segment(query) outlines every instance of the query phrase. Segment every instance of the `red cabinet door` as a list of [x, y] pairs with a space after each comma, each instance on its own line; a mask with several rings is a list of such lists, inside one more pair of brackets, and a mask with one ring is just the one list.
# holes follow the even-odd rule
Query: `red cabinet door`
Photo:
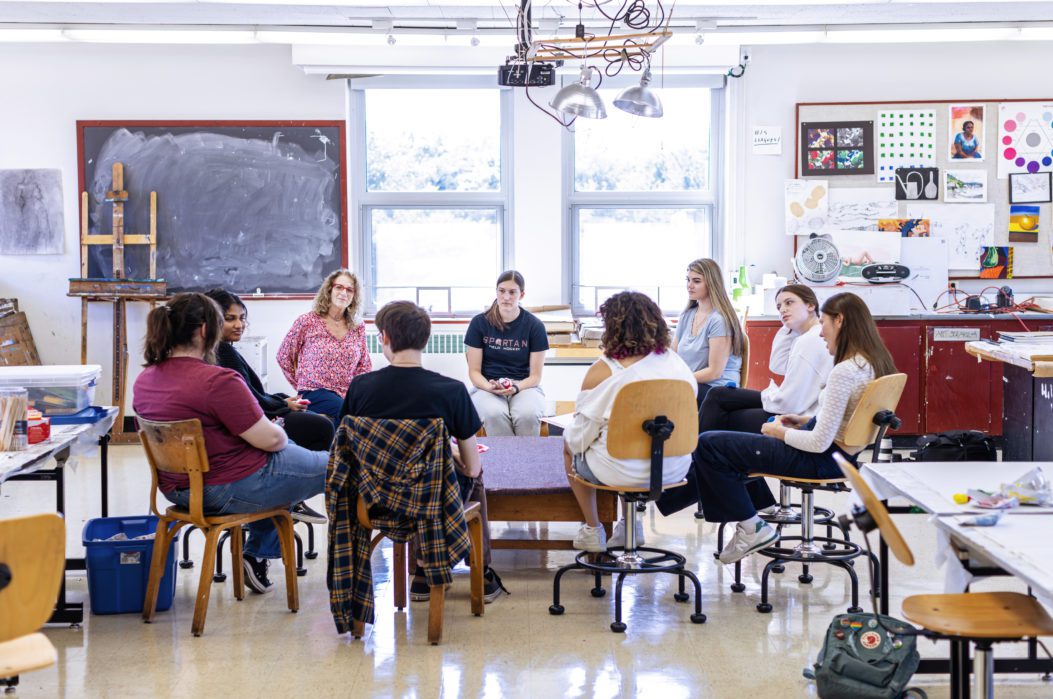
[[[924, 416], [926, 432], [933, 433], [951, 430], [970, 429], [1001, 433], [1001, 366], [992, 362], [980, 361], [965, 351], [965, 342], [956, 333], [947, 338], [941, 337], [941, 333], [966, 328], [978, 330], [981, 338], [991, 337], [991, 323], [964, 322], [948, 322], [927, 327], [925, 356], [926, 388]], [[997, 392], [997, 415], [991, 397]]]
[[918, 322], [891, 325], [887, 321], [880, 323], [878, 329], [883, 341], [888, 349], [898, 371], [906, 374], [908, 378], [895, 413], [902, 421], [901, 427], [894, 435], [913, 435], [922, 434], [924, 430], [921, 411], [922, 379], [921, 363], [922, 343], [922, 325]]
[[747, 335], [749, 339], [749, 374], [746, 387], [755, 390], [762, 390], [768, 386], [770, 380], [774, 378], [778, 384], [783, 378], [771, 374], [768, 368], [772, 343], [777, 331], [783, 327], [780, 321], [747, 321]]

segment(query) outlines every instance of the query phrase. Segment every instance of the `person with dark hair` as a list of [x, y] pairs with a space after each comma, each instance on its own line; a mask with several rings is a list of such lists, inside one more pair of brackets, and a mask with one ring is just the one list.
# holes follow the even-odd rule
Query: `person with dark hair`
[[540, 386], [545, 353], [549, 347], [545, 327], [537, 317], [519, 306], [525, 290], [525, 281], [519, 272], [510, 269], [499, 276], [497, 284], [497, 297], [488, 310], [472, 319], [466, 332], [465, 340], [472, 400], [482, 419], [488, 436], [536, 436], [540, 434], [540, 420], [545, 410], [545, 398]]
[[[266, 417], [239, 373], [210, 363], [223, 332], [223, 313], [215, 301], [201, 293], [181, 293], [148, 313], [144, 369], [134, 384], [133, 410], [141, 417], [159, 422], [200, 419], [210, 468], [204, 476], [204, 506], [208, 515], [256, 512], [303, 501], [323, 491], [328, 455], [326, 451], [311, 451], [289, 442], [285, 432]], [[242, 559], [247, 585], [257, 593], [269, 592], [272, 585], [267, 575], [268, 561], [280, 557], [280, 545], [273, 522], [268, 519], [245, 525], [249, 535]], [[159, 487], [170, 501], [182, 507], [189, 507], [189, 482], [186, 475], [159, 473]]]
[[982, 155], [980, 151], [978, 139], [974, 132], [975, 124], [973, 120], [967, 120], [962, 123], [962, 131], [956, 134], [952, 144], [952, 159], [982, 159]]
[[[236, 371], [243, 379], [267, 418], [279, 424], [294, 443], [311, 451], [329, 451], [335, 432], [333, 422], [323, 415], [305, 410], [310, 402], [296, 396], [290, 397], [282, 393], [266, 393], [259, 377], [233, 344], [240, 340], [248, 325], [247, 310], [241, 298], [236, 294], [221, 288], [216, 288], [205, 292], [207, 296], [215, 301], [223, 311], [223, 328], [222, 339], [216, 348], [216, 362], [219, 366]], [[295, 520], [321, 524], [326, 522], [325, 516], [301, 502], [294, 506], [292, 513]]]
[[277, 362], [288, 381], [304, 400], [308, 400], [307, 410], [325, 415], [335, 422], [344, 396], [352, 380], [356, 377], [371, 371], [372, 367], [366, 343], [365, 324], [356, 317], [361, 303], [361, 290], [357, 277], [348, 269], [337, 269], [328, 275], [318, 290], [311, 311], [298, 317], [280, 345], [277, 354]]
[[679, 318], [672, 347], [694, 372], [699, 387], [697, 398], [699, 405], [711, 388], [739, 382], [745, 344], [744, 333], [727, 293], [720, 267], [713, 259], [701, 258], [689, 263], [686, 279], [689, 302]]
[[[340, 412], [340, 420], [349, 415], [374, 419], [408, 419], [441, 418], [452, 438], [458, 440], [452, 451], [463, 501], [478, 501], [483, 522], [484, 548], [484, 601], [490, 603], [505, 590], [498, 575], [490, 567], [490, 534], [481, 466], [475, 436], [482, 423], [463, 383], [422, 368], [422, 353], [430, 338], [431, 324], [428, 312], [411, 301], [393, 301], [378, 310], [375, 320], [383, 353], [390, 365], [357, 378], [349, 387]], [[419, 560], [410, 588], [411, 600], [424, 602], [430, 598], [430, 588], [425, 579]]]
[[704, 517], [709, 522], [737, 522], [735, 534], [718, 557], [722, 563], [733, 563], [758, 550], [774, 544], [779, 534], [758, 516], [746, 488], [746, 475], [752, 471], [803, 478], [837, 478], [842, 474], [832, 455], [839, 453], [854, 463], [860, 449], [843, 444], [844, 430], [866, 387], [873, 380], [896, 372], [895, 366], [879, 335], [867, 305], [855, 294], [841, 293], [829, 298], [821, 308], [821, 336], [835, 364], [820, 395], [814, 417], [796, 414], [783, 414], [764, 424], [760, 435], [726, 431], [702, 432], [693, 459], [700, 481]]
[[[773, 339], [769, 361], [769, 371], [785, 377], [781, 385], [771, 382], [762, 392], [739, 387], [712, 387], [702, 403], [699, 418], [699, 433], [715, 430], [725, 430], [758, 433], [768, 418], [780, 414], [814, 414], [820, 392], [833, 365], [831, 357], [820, 334], [819, 302], [811, 288], [796, 283], [780, 288], [776, 295], [776, 307], [783, 325]], [[755, 479], [746, 484], [752, 503], [758, 511], [769, 514], [778, 509], [775, 497], [763, 479]]]
[[743, 388], [713, 387], [702, 404], [700, 414], [700, 432], [711, 430], [726, 430], [759, 432], [762, 424], [772, 415], [792, 413], [814, 414], [820, 392], [833, 365], [831, 357], [820, 334], [819, 302], [811, 288], [799, 284], [790, 284], [779, 289], [776, 295], [776, 307], [783, 325], [772, 341], [769, 368], [771, 372], [785, 377], [781, 385], [772, 381], [762, 392]]
[[[638, 292], [625, 291], [611, 296], [601, 306], [599, 312], [603, 319], [602, 356], [588, 369], [577, 399], [573, 420], [564, 433], [564, 454], [569, 483], [585, 519], [574, 541], [574, 547], [579, 550], [601, 552], [607, 549], [608, 543], [597, 512], [596, 491], [574, 480], [572, 474], [598, 485], [639, 487], [650, 483], [650, 461], [645, 459], [616, 459], [607, 452], [607, 428], [616, 395], [622, 387], [632, 382], [654, 379], [682, 379], [696, 391], [698, 385], [691, 370], [678, 354], [670, 349], [670, 333], [660, 308], [647, 296]], [[667, 456], [663, 462], [663, 480], [666, 485], [684, 480], [691, 463], [691, 456]], [[624, 525], [620, 521], [610, 538], [609, 546], [624, 546]], [[637, 531], [637, 542], [643, 544], [642, 531]]]

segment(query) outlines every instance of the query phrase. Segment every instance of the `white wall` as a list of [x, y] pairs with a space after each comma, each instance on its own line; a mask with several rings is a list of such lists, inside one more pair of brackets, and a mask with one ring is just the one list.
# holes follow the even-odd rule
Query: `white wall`
[[[775, 271], [785, 274], [791, 271], [792, 239], [783, 234], [783, 181], [794, 175], [795, 109], [796, 102], [829, 102], [927, 100], [990, 100], [1053, 97], [1053, 79], [1043, 67], [1053, 62], [1053, 42], [983, 42], [971, 44], [839, 45], [761, 46], [751, 48], [752, 61], [742, 82], [742, 109], [737, 117], [742, 128], [742, 138], [731, 148], [745, 173], [741, 199], [733, 204], [739, 208], [742, 227], [729, 233], [741, 237], [746, 262], [755, 264], [757, 273]], [[753, 125], [782, 125], [783, 151], [782, 156], [754, 156], [746, 141]], [[1052, 289], [1053, 282], [1019, 280], [1010, 283], [1019, 292], [1026, 289]]]

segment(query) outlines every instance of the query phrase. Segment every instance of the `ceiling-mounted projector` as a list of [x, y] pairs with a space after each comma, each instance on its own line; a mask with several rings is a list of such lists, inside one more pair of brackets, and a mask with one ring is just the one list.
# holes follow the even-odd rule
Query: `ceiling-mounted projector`
[[557, 63], [537, 62], [526, 62], [513, 57], [504, 65], [498, 67], [498, 84], [502, 86], [521, 87], [543, 87], [555, 85]]

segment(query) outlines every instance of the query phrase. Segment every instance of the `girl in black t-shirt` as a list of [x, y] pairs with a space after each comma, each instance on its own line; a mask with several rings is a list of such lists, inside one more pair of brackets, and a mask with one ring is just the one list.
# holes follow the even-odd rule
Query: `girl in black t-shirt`
[[465, 337], [472, 400], [483, 422], [488, 436], [537, 436], [540, 432], [540, 420], [545, 408], [544, 394], [539, 387], [548, 342], [544, 324], [518, 304], [524, 295], [525, 283], [522, 275], [516, 270], [502, 272], [497, 283], [497, 297], [488, 311], [473, 317]]

